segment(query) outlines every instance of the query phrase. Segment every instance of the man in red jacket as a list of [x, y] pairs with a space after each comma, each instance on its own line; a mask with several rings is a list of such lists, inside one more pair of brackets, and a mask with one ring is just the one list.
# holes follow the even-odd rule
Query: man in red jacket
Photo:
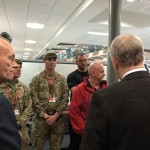
[[94, 62], [90, 64], [88, 70], [89, 74], [89, 78], [85, 78], [84, 82], [83, 82], [77, 86], [76, 87], [73, 92], [73, 95], [70, 108], [70, 119], [74, 132], [80, 135], [82, 135], [84, 131], [85, 124], [86, 118], [88, 114], [89, 109], [93, 93], [98, 90], [100, 90], [106, 87], [107, 85], [106, 81], [104, 80], [103, 79], [105, 75], [104, 70], [104, 65], [97, 61], [94, 61]]

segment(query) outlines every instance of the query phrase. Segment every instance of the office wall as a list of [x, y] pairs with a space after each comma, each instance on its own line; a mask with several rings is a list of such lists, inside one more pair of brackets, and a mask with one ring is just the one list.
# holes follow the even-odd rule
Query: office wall
[[[45, 64], [44, 63], [30, 62], [23, 62], [22, 70], [22, 74], [20, 78], [18, 79], [24, 83], [24, 84], [29, 85], [29, 83], [30, 83], [33, 76], [39, 72], [43, 70], [44, 70], [45, 66]], [[76, 69], [77, 69], [77, 68], [76, 64], [57, 64], [56, 67], [56, 71], [62, 74], [63, 74], [66, 78], [68, 74]]]
[[[29, 85], [29, 83], [30, 83], [33, 76], [39, 72], [43, 70], [44, 70], [45, 66], [45, 64], [44, 63], [34, 62], [23, 62], [22, 71], [21, 77], [18, 79], [24, 83], [24, 84]], [[63, 74], [66, 78], [68, 74], [73, 71], [77, 69], [77, 68], [76, 64], [57, 64], [56, 67], [56, 71], [62, 74]], [[105, 65], [104, 67], [105, 71], [105, 75], [107, 74], [106, 72], [107, 70]], [[103, 78], [106, 79], [106, 76]]]

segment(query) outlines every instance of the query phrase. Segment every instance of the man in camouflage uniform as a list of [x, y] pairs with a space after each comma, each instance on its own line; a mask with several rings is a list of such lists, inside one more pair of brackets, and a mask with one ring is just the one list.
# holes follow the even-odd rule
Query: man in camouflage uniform
[[60, 150], [60, 148], [64, 133], [64, 127], [63, 118], [62, 114], [67, 105], [68, 101], [68, 89], [66, 79], [64, 76], [55, 71], [57, 55], [54, 53], [48, 53], [44, 56], [43, 60], [45, 64], [45, 70], [34, 76], [32, 80], [30, 85], [32, 102], [33, 104], [33, 109], [37, 115], [33, 123], [32, 130], [32, 139], [33, 149], [36, 150], [41, 150], [45, 147], [44, 146], [46, 140], [49, 140], [51, 150]]
[[32, 103], [29, 90], [27, 86], [18, 80], [21, 74], [22, 63], [20, 60], [16, 59], [15, 58], [14, 71], [14, 77], [13, 81], [5, 83], [1, 85], [0, 84], [0, 89], [3, 95], [5, 95], [10, 101], [13, 107], [16, 118], [17, 123], [19, 127], [19, 132], [21, 136], [22, 140], [22, 150], [29, 150], [29, 148], [30, 138], [28, 134], [27, 129], [26, 123], [30, 116], [31, 112], [31, 105]]

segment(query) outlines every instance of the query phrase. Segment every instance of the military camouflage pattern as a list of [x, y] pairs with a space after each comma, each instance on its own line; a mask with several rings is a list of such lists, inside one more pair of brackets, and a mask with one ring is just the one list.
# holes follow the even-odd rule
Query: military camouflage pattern
[[22, 61], [20, 59], [16, 59], [15, 57], [15, 62], [20, 65], [22, 66]]
[[[21, 128], [22, 135], [24, 135], [24, 137], [22, 137], [22, 150], [29, 150], [30, 137], [29, 136], [27, 132], [26, 122], [30, 117], [30, 116], [32, 113], [32, 109], [31, 107], [32, 103], [30, 95], [29, 88], [24, 84], [18, 80], [15, 82], [8, 82], [0, 85], [0, 93], [1, 93], [9, 99], [12, 105], [14, 110], [18, 110], [19, 112], [19, 114], [14, 116], [16, 116], [17, 123]], [[16, 103], [14, 105], [12, 99], [16, 99]], [[11, 94], [12, 96], [12, 97], [10, 96]], [[26, 139], [28, 140], [23, 140]]]
[[34, 76], [32, 80], [30, 85], [31, 93], [32, 102], [32, 106], [34, 110], [37, 114], [38, 116], [43, 117], [43, 115], [49, 111], [53, 111], [52, 110], [59, 112], [59, 114], [62, 114], [66, 107], [68, 102], [68, 89], [66, 79], [64, 76], [56, 72], [55, 71], [54, 80], [54, 97], [56, 98], [56, 102], [54, 104], [53, 102], [51, 103], [49, 102], [49, 98], [52, 97], [49, 91], [49, 84], [46, 77], [45, 73], [44, 71], [39, 74]]
[[63, 120], [62, 118], [58, 120], [58, 121], [54, 123], [53, 127], [49, 127], [51, 126], [49, 125], [41, 118], [39, 118], [37, 117], [34, 121], [32, 128], [32, 132], [31, 137], [33, 148], [35, 150], [43, 150], [44, 145], [47, 140], [49, 140], [50, 145], [50, 149], [53, 150], [59, 150], [61, 149], [61, 145], [64, 135], [64, 125]]
[[[53, 96], [52, 95], [49, 91], [49, 83], [46, 77], [46, 75], [44, 71], [43, 71], [38, 74], [34, 76], [32, 80], [30, 85], [33, 110], [36, 112], [37, 116], [34, 121], [32, 128], [32, 142], [34, 149], [35, 150], [42, 150], [45, 142], [48, 138], [50, 142], [50, 149], [56, 150], [60, 150], [60, 146], [63, 138], [64, 130], [64, 126], [63, 121], [62, 114], [66, 107], [68, 102], [68, 93], [69, 91], [67, 85], [66, 78], [62, 75], [56, 72], [55, 71], [54, 78], [54, 92]], [[44, 119], [43, 120], [43, 116], [45, 113], [54, 112], [55, 114], [56, 110], [59, 114], [59, 117], [53, 126], [48, 125]], [[50, 96], [51, 97], [55, 97], [56, 101], [57, 102], [49, 102], [49, 101]], [[49, 77], [52, 78], [52, 76]], [[50, 114], [53, 115], [53, 114], [54, 113]]]

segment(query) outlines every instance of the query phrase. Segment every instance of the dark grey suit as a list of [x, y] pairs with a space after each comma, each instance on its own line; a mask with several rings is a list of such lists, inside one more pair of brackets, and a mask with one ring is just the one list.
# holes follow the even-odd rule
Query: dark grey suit
[[150, 74], [145, 71], [138, 71], [140, 72], [135, 72], [128, 75], [121, 81], [107, 88], [95, 93], [93, 96], [91, 107], [88, 118], [86, 124], [86, 128], [83, 137], [81, 145], [80, 150], [150, 150]]
[[12, 107], [10, 103], [4, 96], [0, 94], [0, 150], [21, 150], [21, 141], [20, 136], [18, 132], [18, 128], [15, 117]]

